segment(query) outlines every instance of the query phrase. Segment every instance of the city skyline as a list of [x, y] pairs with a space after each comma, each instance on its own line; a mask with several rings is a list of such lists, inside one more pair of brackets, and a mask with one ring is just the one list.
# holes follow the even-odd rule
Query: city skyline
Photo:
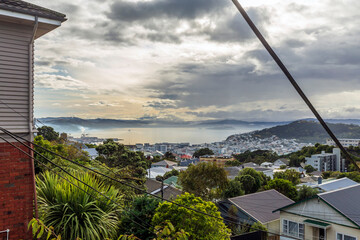
[[[75, 116], [85, 118], [147, 119], [183, 120], [238, 119], [253, 121], [271, 121], [294, 120], [313, 116], [258, 41], [230, 1], [183, 0], [180, 5], [177, 0], [123, 1], [101, 1], [64, 0], [53, 2], [36, 0], [32, 3], [66, 13], [68, 18], [61, 28], [38, 40], [35, 67], [35, 117]], [[324, 118], [360, 118], [358, 102], [360, 97], [357, 65], [360, 55], [356, 45], [359, 33], [356, 27], [360, 15], [356, 10], [360, 3], [353, 1], [340, 2], [327, 0], [314, 1], [254, 1], [246, 0], [241, 3], [312, 101]]]

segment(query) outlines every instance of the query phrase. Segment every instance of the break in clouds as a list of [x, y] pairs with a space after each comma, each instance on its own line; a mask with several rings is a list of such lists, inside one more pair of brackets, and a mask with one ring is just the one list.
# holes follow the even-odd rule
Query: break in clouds
[[[173, 118], [186, 120], [234, 118], [244, 120], [290, 120], [312, 116], [293, 88], [255, 37], [230, 0], [194, 0], [102, 1], [64, 0], [53, 2], [38, 0], [35, 3], [66, 13], [69, 20], [55, 32], [36, 42], [36, 89], [37, 93], [36, 110], [38, 117], [75, 115], [81, 117], [95, 118], [99, 117], [140, 119], [144, 117]], [[360, 14], [357, 10], [360, 3], [354, 0], [338, 1], [331, 0], [307, 1], [253, 1], [240, 1], [256, 24], [283, 61], [313, 103], [326, 118], [359, 117], [358, 109], [360, 82], [358, 78], [359, 74], [360, 49], [358, 45]], [[53, 109], [46, 102], [56, 104], [57, 108]]]

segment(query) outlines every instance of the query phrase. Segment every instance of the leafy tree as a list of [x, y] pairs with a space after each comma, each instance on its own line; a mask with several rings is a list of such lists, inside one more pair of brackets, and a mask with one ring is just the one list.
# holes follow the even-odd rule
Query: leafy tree
[[133, 222], [139, 222], [139, 218], [141, 220], [143, 225], [150, 225], [152, 217], [154, 216], [155, 210], [158, 206], [161, 200], [144, 195], [135, 198], [132, 203], [130, 209], [123, 214], [119, 231], [123, 234], [133, 234], [143, 240], [149, 240], [154, 238], [155, 234], [149, 232], [148, 230], [141, 228]]
[[350, 179], [359, 183], [360, 183], [360, 173], [356, 171], [352, 171], [354, 172], [348, 172], [340, 173], [337, 177], [338, 179], [346, 177]]
[[52, 127], [48, 126], [43, 126], [38, 128], [37, 127], [38, 132], [37, 135], [39, 136], [43, 136], [45, 140], [51, 141], [55, 141], [58, 140], [59, 136], [59, 133], [55, 131]]
[[181, 172], [178, 179], [178, 183], [182, 186], [184, 191], [195, 194], [195, 195], [207, 200], [211, 200], [215, 198], [220, 197], [221, 191], [228, 185], [227, 172], [222, 167], [218, 167], [215, 163], [209, 163], [203, 162], [196, 165], [190, 165], [186, 171]]
[[[42, 149], [42, 147], [49, 150], [55, 153], [65, 157], [82, 164], [90, 163], [90, 159], [87, 152], [82, 151], [75, 145], [70, 145], [58, 143], [54, 141], [50, 142], [50, 141], [44, 139], [43, 136], [36, 136], [34, 140], [34, 144], [41, 146], [41, 147], [36, 146], [33, 148], [39, 153], [35, 153], [34, 156], [37, 161], [35, 161], [35, 169], [36, 173], [44, 171], [50, 168], [51, 170], [54, 166], [48, 163], [44, 158], [40, 156], [40, 154], [50, 160], [63, 167], [77, 168], [73, 164], [60, 160], [60, 158], [54, 154]], [[46, 166], [48, 167], [44, 167], [44, 163]]]
[[316, 170], [313, 166], [309, 165], [306, 165], [304, 168], [308, 174], [309, 173], [316, 171], [317, 169]]
[[[264, 173], [256, 171], [255, 169], [251, 168], [245, 168], [239, 172], [239, 175], [234, 179], [236, 180], [246, 184], [247, 186], [246, 185], [247, 190], [245, 190], [245, 186], [244, 185], [244, 189], [247, 194], [256, 192], [259, 188], [267, 183], [268, 179]], [[246, 179], [240, 177], [244, 175], [249, 175], [254, 178], [255, 182], [253, 184], [249, 183], [245, 183]], [[250, 178], [246, 178], [249, 179], [252, 183], [252, 179]], [[249, 190], [247, 187], [250, 187], [248, 186], [252, 185]]]
[[303, 186], [300, 187], [298, 191], [298, 198], [299, 202], [301, 200], [307, 199], [314, 196], [318, 193], [318, 190], [312, 188], [308, 186], [303, 185]]
[[127, 168], [128, 171], [131, 171], [133, 177], [141, 179], [144, 179], [146, 175], [146, 170], [150, 164], [147, 160], [142, 152], [135, 152], [131, 151], [122, 144], [118, 143], [109, 138], [96, 148], [100, 156], [96, 159], [110, 167], [123, 168]]
[[175, 169], [171, 170], [170, 172], [166, 172], [163, 177], [164, 180], [169, 178], [173, 176], [177, 176], [181, 173]]
[[217, 217], [215, 218], [195, 212], [186, 208], [173, 204], [175, 203], [166, 202], [160, 203], [159, 207], [156, 209], [155, 214], [152, 220], [152, 225], [160, 225], [165, 222], [169, 221], [174, 224], [175, 231], [179, 231], [182, 229], [189, 234], [190, 239], [199, 240], [206, 240], [210, 239], [217, 240], [221, 240], [230, 239], [230, 230], [225, 225], [223, 221], [216, 218], [221, 218], [220, 213], [214, 203], [202, 200], [202, 199], [193, 195], [194, 194], [185, 193], [177, 198], [175, 201], [176, 204], [180, 204]]
[[282, 165], [281, 164], [280, 169], [282, 169], [282, 170], [287, 168], [287, 166], [286, 165]]
[[163, 159], [173, 160], [177, 159], [176, 158], [174, 154], [170, 152], [166, 152], [163, 157]]
[[294, 185], [296, 185], [300, 183], [300, 173], [293, 169], [289, 169], [282, 172], [275, 172], [273, 176], [276, 178], [283, 179], [291, 181]]
[[245, 192], [245, 194], [253, 193], [257, 191], [258, 187], [253, 187], [256, 185], [256, 181], [254, 177], [248, 174], [244, 175], [240, 175], [239, 177], [236, 177], [236, 181], [238, 181], [242, 186]]
[[193, 153], [193, 157], [197, 157], [197, 158], [201, 156], [208, 155], [214, 155], [214, 153], [211, 149], [207, 148], [204, 148], [196, 150], [194, 154]]
[[224, 199], [240, 196], [244, 195], [245, 193], [244, 189], [243, 191], [243, 186], [241, 182], [235, 180], [231, 180], [228, 185], [223, 191], [222, 194]]
[[155, 179], [157, 180], [155, 181], [160, 181], [160, 182], [164, 180], [164, 177], [160, 175], [157, 175]]
[[229, 161], [226, 165], [233, 166], [238, 166], [246, 162], [253, 162], [259, 164], [260, 164], [267, 161], [273, 162], [279, 158], [279, 157], [275, 152], [267, 150], [257, 150], [252, 152], [248, 150], [243, 153], [239, 154], [234, 154], [233, 156], [235, 159], [235, 161]]
[[250, 232], [257, 231], [261, 230], [259, 231], [267, 232], [268, 230], [265, 226], [258, 222], [256, 222], [253, 224], [252, 225], [250, 229]]
[[[52, 226], [55, 232], [60, 235], [65, 239], [75, 239], [78, 237], [82, 239], [94, 239], [102, 240], [107, 238], [116, 237], [117, 229], [119, 206], [110, 201], [106, 198], [77, 180], [71, 179], [72, 182], [87, 192], [81, 191], [73, 185], [54, 174], [49, 172], [45, 172], [36, 178], [37, 185], [37, 189], [40, 217], [46, 226]], [[87, 173], [81, 173], [75, 172], [74, 175], [82, 181], [89, 185], [109, 198], [121, 204], [121, 197], [118, 191], [113, 187], [107, 186]]]
[[270, 180], [264, 187], [265, 191], [266, 190], [274, 189], [293, 200], [296, 200], [297, 198], [297, 190], [295, 186], [290, 181], [282, 179], [272, 179], [274, 180]]

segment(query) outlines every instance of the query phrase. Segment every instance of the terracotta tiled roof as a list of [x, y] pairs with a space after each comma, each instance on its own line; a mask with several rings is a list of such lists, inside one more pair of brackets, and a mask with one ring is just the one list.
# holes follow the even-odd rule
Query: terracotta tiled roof
[[63, 14], [58, 12], [53, 11], [49, 9], [38, 6], [24, 1], [18, 0], [0, 0], [0, 9], [7, 10], [20, 13], [28, 14], [34, 16], [42, 17], [55, 20], [58, 20], [62, 22], [66, 21], [66, 15]]

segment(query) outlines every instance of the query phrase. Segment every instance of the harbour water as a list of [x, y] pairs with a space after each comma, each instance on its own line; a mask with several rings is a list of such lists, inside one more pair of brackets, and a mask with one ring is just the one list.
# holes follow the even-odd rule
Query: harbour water
[[102, 129], [80, 128], [76, 131], [64, 131], [60, 126], [53, 126], [56, 131], [70, 133], [71, 136], [78, 137], [84, 133], [89, 136], [103, 138], [116, 138], [123, 139], [121, 142], [125, 144], [146, 143], [159, 143], [163, 142], [176, 143], [187, 142], [193, 144], [209, 143], [223, 141], [230, 135], [244, 133], [265, 128], [259, 125], [254, 126], [238, 127], [213, 129], [213, 128], [137, 128], [106, 128]]

